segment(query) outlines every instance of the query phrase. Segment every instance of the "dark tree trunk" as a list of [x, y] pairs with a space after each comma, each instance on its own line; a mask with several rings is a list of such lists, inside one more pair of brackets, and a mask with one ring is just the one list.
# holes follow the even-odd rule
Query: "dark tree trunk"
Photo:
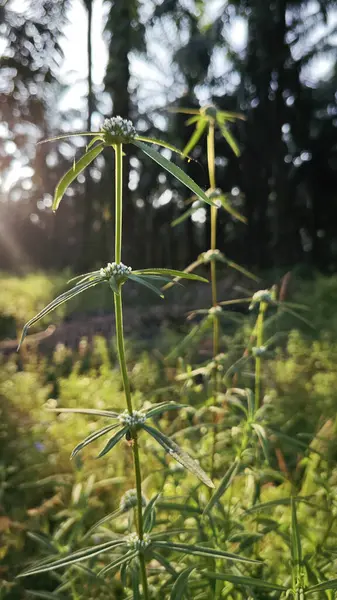
[[[94, 259], [93, 254], [93, 231], [92, 227], [94, 218], [94, 213], [93, 182], [90, 173], [90, 169], [86, 169], [85, 176], [84, 209], [83, 230], [83, 240], [81, 256], [79, 258], [79, 266], [80, 270], [85, 271], [91, 267]], [[87, 67], [88, 71], [87, 80], [88, 91], [87, 96], [87, 123], [86, 125], [87, 131], [91, 131], [92, 123], [92, 116], [94, 108], [94, 102], [92, 78], [92, 14], [93, 0], [84, 0], [87, 11], [88, 20], [87, 29]]]

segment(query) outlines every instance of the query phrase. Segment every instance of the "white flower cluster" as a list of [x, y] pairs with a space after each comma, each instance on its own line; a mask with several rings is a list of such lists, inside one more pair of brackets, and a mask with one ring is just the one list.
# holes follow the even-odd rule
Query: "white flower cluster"
[[122, 425], [128, 425], [132, 427], [144, 423], [146, 419], [146, 415], [143, 412], [135, 410], [134, 410], [131, 415], [126, 409], [124, 412], [120, 414], [118, 418]]
[[105, 119], [101, 129], [102, 132], [110, 133], [111, 135], [122, 138], [126, 140], [133, 139], [136, 135], [136, 131], [131, 120], [124, 119], [119, 116], [114, 117]]
[[263, 302], [271, 304], [273, 300], [271, 291], [267, 289], [268, 290], [260, 290], [255, 293], [253, 295], [251, 303], [248, 310], [252, 310], [256, 304]]
[[262, 346], [258, 347], [252, 347], [252, 354], [254, 357], [258, 357], [262, 356], [266, 353], [267, 349], [267, 347], [265, 346]]
[[127, 546], [135, 550], [144, 550], [149, 546], [151, 542], [151, 538], [148, 534], [144, 534], [143, 539], [139, 539], [138, 534], [136, 533], [131, 533], [133, 534], [128, 535], [126, 539], [127, 541]]
[[[137, 506], [137, 493], [136, 489], [131, 489], [127, 491], [126, 491], [124, 495], [122, 497], [120, 501], [120, 505], [119, 506], [122, 511], [125, 512]], [[142, 495], [142, 506], [146, 506], [147, 502], [145, 496]]]
[[202, 257], [204, 262], [209, 262], [215, 259], [221, 254], [219, 250], [217, 249], [213, 250], [211, 249], [204, 253], [203, 253]]
[[209, 314], [212, 315], [220, 314], [222, 313], [222, 309], [221, 306], [217, 305], [218, 306], [214, 306], [209, 309]]
[[101, 277], [105, 279], [109, 279], [114, 276], [115, 277], [126, 277], [132, 272], [132, 268], [127, 266], [122, 263], [118, 263], [114, 262], [112, 263], [108, 263], [106, 267], [100, 269], [100, 273]]

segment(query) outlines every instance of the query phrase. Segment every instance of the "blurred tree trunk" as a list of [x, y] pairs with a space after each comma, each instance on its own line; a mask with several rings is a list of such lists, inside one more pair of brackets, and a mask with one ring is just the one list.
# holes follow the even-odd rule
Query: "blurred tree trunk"
[[[79, 260], [79, 270], [84, 271], [89, 270], [93, 263], [94, 258], [92, 255], [92, 236], [93, 232], [92, 227], [94, 217], [93, 196], [93, 182], [90, 173], [90, 169], [86, 169], [85, 176], [85, 181], [83, 229], [82, 250]], [[92, 24], [93, 0], [83, 0], [86, 8], [88, 20], [87, 25], [87, 102], [87, 119], [86, 130], [91, 132], [92, 122], [92, 116], [94, 108], [94, 101], [92, 77]]]
[[[104, 81], [105, 87], [112, 100], [114, 116], [120, 116], [126, 119], [134, 120], [133, 105], [130, 89], [130, 52], [135, 51], [142, 52], [145, 48], [145, 29], [138, 16], [138, 0], [108, 0], [107, 4], [110, 5], [105, 31], [108, 36], [108, 45], [109, 55], [106, 73]], [[128, 186], [129, 180], [129, 154], [127, 151], [123, 159], [123, 208], [124, 248], [125, 260], [132, 262], [136, 254], [137, 241], [134, 235], [137, 233], [135, 209], [132, 196]], [[113, 239], [109, 239], [108, 253], [113, 256]], [[111, 214], [114, 215], [114, 194], [111, 198]], [[111, 164], [108, 164], [107, 170], [111, 171]]]

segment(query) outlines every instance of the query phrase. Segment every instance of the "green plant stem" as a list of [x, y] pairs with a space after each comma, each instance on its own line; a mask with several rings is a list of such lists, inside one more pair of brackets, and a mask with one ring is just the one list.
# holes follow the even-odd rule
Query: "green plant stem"
[[[207, 141], [207, 155], [210, 190], [214, 191], [216, 187], [215, 174], [215, 160], [214, 137], [214, 122], [210, 120]], [[217, 307], [217, 284], [216, 261], [212, 259], [211, 264], [211, 278], [212, 300], [212, 305]], [[216, 250], [217, 217], [217, 209], [215, 206], [211, 206], [211, 250]], [[219, 322], [217, 316], [215, 316], [213, 322], [213, 356], [217, 356], [219, 349]]]
[[122, 236], [122, 203], [123, 181], [123, 155], [122, 144], [117, 144], [114, 146], [115, 154], [115, 259], [116, 263], [121, 263]]
[[[214, 131], [214, 121], [210, 119], [207, 140], [207, 157], [209, 178], [210, 190], [214, 191], [216, 187], [215, 172], [215, 154]], [[213, 307], [217, 306], [217, 283], [216, 260], [211, 260], [211, 280], [212, 302]], [[217, 216], [217, 208], [212, 205], [210, 214], [211, 218], [211, 250], [216, 250]], [[218, 315], [213, 315], [213, 358], [219, 353], [219, 324]], [[214, 476], [215, 457], [217, 426], [215, 422], [213, 432], [211, 463], [211, 471], [210, 476], [212, 480]], [[213, 378], [213, 386], [214, 394], [216, 394], [217, 388], [217, 371], [215, 368]]]
[[129, 380], [127, 371], [125, 353], [124, 339], [123, 322], [122, 303], [121, 288], [119, 295], [115, 294], [114, 295], [115, 315], [116, 327], [116, 336], [118, 355], [126, 401], [128, 411], [131, 416], [133, 411], [132, 403]]
[[[257, 348], [261, 348], [263, 346], [264, 328], [264, 315], [268, 305], [264, 302], [260, 302], [259, 312], [256, 323], [256, 344]], [[255, 359], [255, 410], [258, 410], [260, 408], [261, 400], [261, 379], [262, 361], [261, 356], [256, 356]]]
[[[124, 340], [123, 321], [122, 292], [122, 286], [119, 284], [119, 294], [114, 293], [114, 299], [117, 347], [120, 367], [128, 412], [132, 416], [133, 410], [129, 379], [127, 369]], [[118, 144], [114, 147], [115, 151], [115, 173], [116, 177], [115, 182], [115, 262], [121, 262], [122, 234], [122, 144]], [[142, 481], [139, 454], [137, 431], [131, 428], [132, 446], [136, 482], [137, 502], [137, 513], [138, 536], [141, 541], [144, 536], [143, 511], [142, 504]], [[140, 551], [139, 559], [142, 581], [144, 600], [148, 600], [149, 595], [145, 559], [144, 554]]]

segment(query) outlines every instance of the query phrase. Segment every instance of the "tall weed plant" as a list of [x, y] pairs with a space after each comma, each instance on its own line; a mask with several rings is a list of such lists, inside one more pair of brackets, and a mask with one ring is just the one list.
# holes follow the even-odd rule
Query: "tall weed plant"
[[[265, 365], [278, 343], [277, 320], [284, 311], [305, 320], [303, 307], [284, 302], [276, 288], [261, 290], [236, 301], [219, 301], [217, 291], [217, 265], [222, 264], [236, 268], [250, 277], [255, 278], [216, 249], [217, 210], [221, 204], [238, 219], [245, 220], [216, 186], [214, 137], [216, 126], [237, 155], [239, 150], [230, 130], [230, 123], [241, 115], [219, 111], [212, 105], [196, 112], [185, 109], [197, 129], [183, 153], [166, 142], [137, 135], [132, 123], [118, 117], [106, 119], [100, 131], [75, 134], [91, 137], [84, 154], [63, 177], [56, 188], [53, 209], [57, 210], [67, 188], [106, 147], [113, 149], [115, 161], [115, 260], [98, 270], [76, 277], [69, 288], [28, 321], [23, 329], [20, 346], [31, 326], [69, 300], [98, 285], [110, 288], [115, 312], [116, 342], [123, 393], [124, 408], [118, 391], [105, 398], [103, 381], [111, 376], [104, 368], [99, 378], [83, 385], [83, 395], [90, 398], [101, 384], [104, 401], [100, 407], [74, 406], [71, 397], [65, 407], [49, 406], [62, 419], [71, 416], [74, 432], [85, 428], [85, 419], [97, 418], [99, 426], [75, 444], [71, 457], [77, 462], [83, 450], [106, 438], [97, 458], [107, 462], [106, 455], [112, 453], [117, 475], [122, 477], [125, 458], [120, 451], [122, 443], [132, 458], [134, 485], [120, 497], [119, 507], [86, 529], [86, 511], [96, 509], [89, 499], [94, 493], [94, 480], [78, 481], [72, 490], [62, 529], [53, 529], [52, 538], [35, 533], [35, 540], [44, 547], [45, 555], [41, 561], [28, 566], [20, 575], [33, 581], [49, 576], [53, 582], [53, 592], [30, 589], [29, 595], [42, 598], [91, 597], [100, 593], [105, 597], [149, 600], [158, 596], [172, 600], [186, 598], [239, 600], [243, 599], [331, 597], [337, 581], [333, 576], [335, 563], [335, 508], [333, 492], [334, 464], [327, 450], [333, 429], [333, 422], [322, 423], [316, 433], [289, 428], [288, 423], [274, 422], [272, 398], [266, 396]], [[179, 180], [200, 201], [211, 206], [211, 248], [184, 271], [154, 268], [134, 270], [122, 263], [123, 155], [133, 146]], [[199, 319], [188, 335], [166, 358], [166, 368], [176, 367], [175, 381], [151, 394], [155, 402], [133, 390], [123, 331], [123, 286], [132, 284], [144, 286], [160, 297], [167, 288], [181, 279], [206, 281], [193, 273], [195, 267], [210, 264], [213, 307], [194, 311], [193, 316]], [[206, 131], [210, 188], [206, 193], [176, 165], [164, 157], [153, 145], [161, 146], [184, 156], [191, 151]], [[221, 326], [228, 318], [240, 320], [229, 305], [238, 302], [249, 307], [252, 318], [251, 330], [244, 346], [231, 347]], [[212, 358], [200, 365], [191, 364], [184, 357], [184, 351], [211, 330], [213, 340]], [[318, 525], [308, 530], [305, 524], [317, 516]], [[187, 218], [197, 207], [193, 203]]]

